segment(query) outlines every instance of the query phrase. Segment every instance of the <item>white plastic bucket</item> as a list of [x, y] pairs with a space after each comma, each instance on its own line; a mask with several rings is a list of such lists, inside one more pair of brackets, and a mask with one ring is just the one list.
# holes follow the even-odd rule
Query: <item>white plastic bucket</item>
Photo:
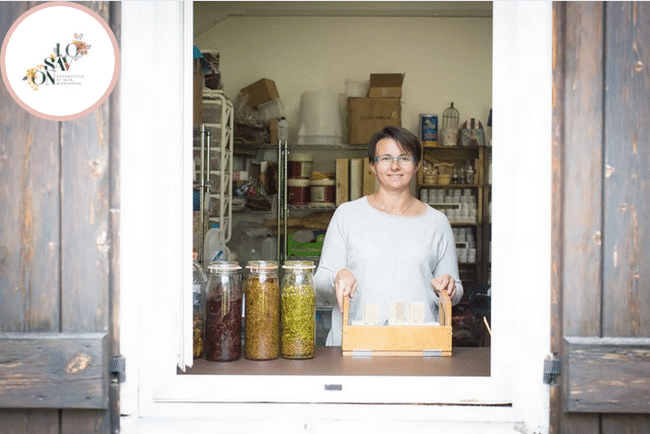
[[341, 144], [343, 135], [342, 130], [341, 111], [339, 105], [339, 93], [319, 91], [302, 92], [301, 98], [300, 113], [300, 126], [298, 132], [298, 139], [297, 144], [307, 145], [314, 144]]
[[335, 192], [336, 180], [325, 179], [327, 180], [311, 180], [310, 183], [311, 203], [318, 204], [333, 204], [335, 201]]

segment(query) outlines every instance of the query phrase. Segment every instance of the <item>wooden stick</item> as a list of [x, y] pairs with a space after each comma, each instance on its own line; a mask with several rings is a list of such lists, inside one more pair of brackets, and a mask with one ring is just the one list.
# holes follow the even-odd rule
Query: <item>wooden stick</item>
[[344, 326], [348, 326], [349, 324], [349, 296], [345, 295], [343, 299], [343, 318], [342, 325]]
[[451, 308], [451, 300], [446, 290], [443, 290], [438, 293], [439, 299], [439, 321], [441, 326], [450, 326], [452, 321]]

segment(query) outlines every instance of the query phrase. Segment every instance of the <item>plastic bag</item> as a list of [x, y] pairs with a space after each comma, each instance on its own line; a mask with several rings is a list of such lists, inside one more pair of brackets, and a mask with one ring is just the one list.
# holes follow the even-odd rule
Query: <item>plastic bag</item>
[[251, 108], [245, 103], [250, 95], [239, 92], [235, 104], [234, 119], [236, 123], [247, 125], [260, 127], [265, 126], [258, 111]]

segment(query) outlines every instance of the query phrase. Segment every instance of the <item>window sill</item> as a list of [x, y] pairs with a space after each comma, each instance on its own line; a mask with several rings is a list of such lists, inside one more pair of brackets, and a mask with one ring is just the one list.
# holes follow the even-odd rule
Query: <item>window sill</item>
[[453, 355], [449, 357], [435, 357], [429, 358], [419, 357], [381, 356], [362, 358], [342, 356], [340, 347], [317, 347], [315, 358], [305, 360], [290, 360], [281, 358], [267, 361], [253, 361], [242, 358], [236, 361], [226, 362], [211, 362], [204, 359], [194, 359], [194, 366], [184, 372], [177, 370], [179, 375], [297, 375], [314, 376], [318, 375], [329, 376], [442, 376], [486, 377], [490, 376], [490, 348], [470, 348], [463, 347], [453, 348]]

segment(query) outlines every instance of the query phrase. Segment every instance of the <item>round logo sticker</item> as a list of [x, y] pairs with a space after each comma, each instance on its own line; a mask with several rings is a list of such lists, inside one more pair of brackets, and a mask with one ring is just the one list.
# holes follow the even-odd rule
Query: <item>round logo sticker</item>
[[93, 111], [107, 99], [116, 84], [119, 70], [119, 50], [115, 36], [108, 25], [98, 14], [84, 6], [68, 2], [49, 2], [28, 10], [13, 24], [5, 37], [0, 55], [0, 66], [4, 84], [16, 102], [28, 112], [44, 119], [61, 121], [79, 118]]

